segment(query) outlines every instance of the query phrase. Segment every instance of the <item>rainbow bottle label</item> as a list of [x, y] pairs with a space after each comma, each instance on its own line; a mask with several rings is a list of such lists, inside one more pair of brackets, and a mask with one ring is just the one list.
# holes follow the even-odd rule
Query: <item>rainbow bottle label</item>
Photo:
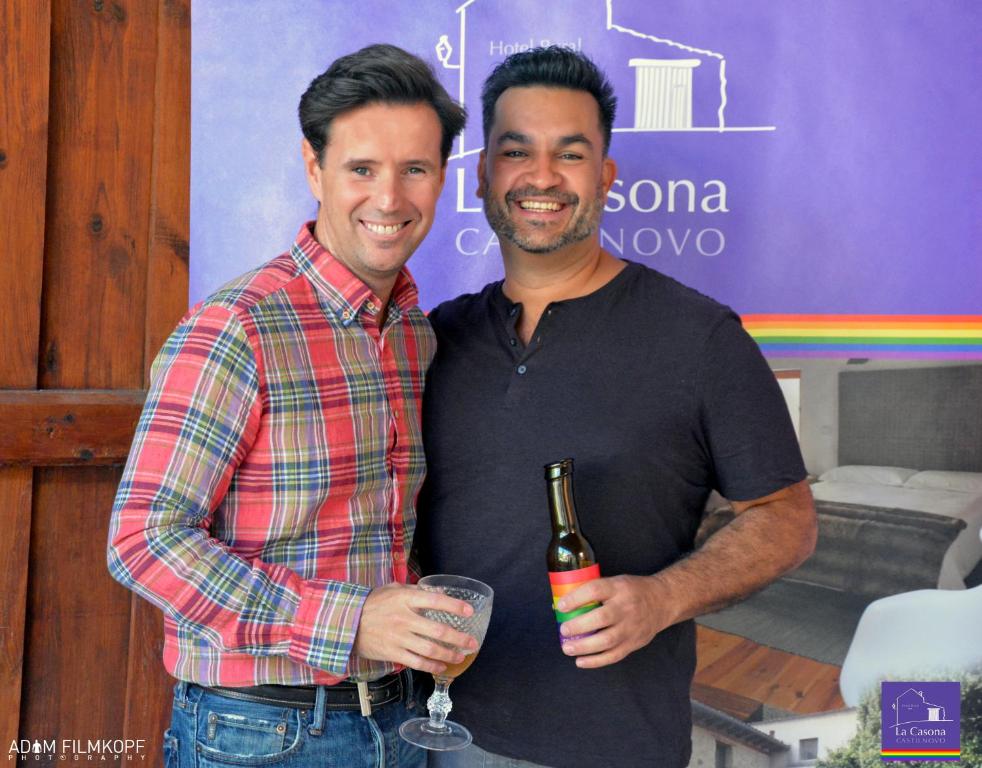
[[[600, 577], [599, 563], [584, 568], [568, 571], [556, 572], [548, 571], [552, 594], [552, 604], [558, 625], [562, 623], [599, 607], [599, 603], [595, 602], [584, 605], [568, 612], [562, 612], [557, 607], [558, 600], [583, 584]], [[564, 643], [586, 635], [566, 637], [561, 636], [561, 642]]]

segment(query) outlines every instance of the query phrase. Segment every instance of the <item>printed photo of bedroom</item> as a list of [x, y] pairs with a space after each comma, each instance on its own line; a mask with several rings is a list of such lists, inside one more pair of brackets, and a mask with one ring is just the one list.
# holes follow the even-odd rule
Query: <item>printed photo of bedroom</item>
[[[820, 523], [816, 551], [803, 565], [744, 602], [697, 620], [699, 657], [692, 699], [708, 703], [757, 730], [770, 733], [791, 747], [791, 765], [804, 765], [829, 748], [845, 744], [856, 729], [857, 705], [883, 679], [920, 679], [972, 672], [982, 661], [982, 470], [982, 363], [972, 360], [821, 359], [772, 357], [768, 360], [782, 388], [800, 442]], [[725, 499], [715, 497], [707, 508], [707, 532], [733, 517]], [[769, 745], [754, 744], [752, 735], [739, 749], [761, 756]], [[742, 730], [731, 723], [732, 738]]]

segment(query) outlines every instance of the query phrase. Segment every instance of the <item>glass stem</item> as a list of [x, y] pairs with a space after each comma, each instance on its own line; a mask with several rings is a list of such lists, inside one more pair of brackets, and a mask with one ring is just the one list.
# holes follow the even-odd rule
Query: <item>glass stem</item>
[[426, 700], [430, 718], [427, 729], [437, 732], [443, 732], [450, 729], [445, 724], [447, 716], [452, 708], [452, 702], [447, 692], [452, 680], [434, 676], [435, 688], [433, 694]]

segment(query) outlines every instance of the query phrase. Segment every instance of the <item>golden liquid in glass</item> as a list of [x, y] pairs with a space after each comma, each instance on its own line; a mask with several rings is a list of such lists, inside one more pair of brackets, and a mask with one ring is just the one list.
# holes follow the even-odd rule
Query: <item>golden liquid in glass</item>
[[443, 680], [453, 680], [462, 673], [473, 663], [477, 656], [477, 652], [466, 654], [464, 660], [458, 663], [446, 663], [446, 670], [442, 673], [433, 675], [435, 678]]

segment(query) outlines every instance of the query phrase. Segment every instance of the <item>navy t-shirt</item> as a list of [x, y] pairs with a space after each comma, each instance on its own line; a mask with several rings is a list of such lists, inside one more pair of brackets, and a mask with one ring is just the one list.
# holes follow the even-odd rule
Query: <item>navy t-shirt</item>
[[574, 492], [581, 530], [593, 546], [603, 575], [655, 573], [689, 553], [711, 488], [734, 500], [756, 499], [803, 479], [805, 472], [787, 409], [772, 371], [732, 310], [641, 264], [629, 263], [615, 278], [589, 296], [549, 304], [526, 348], [515, 329], [521, 308], [505, 296], [499, 283], [441, 305], [430, 314], [439, 346], [427, 380], [423, 421], [429, 474], [420, 499], [416, 544], [425, 573], [455, 573], [484, 580], [496, 590], [491, 623], [477, 662], [452, 685], [453, 718], [466, 725], [485, 750], [560, 768], [648, 766], [683, 768], [690, 757], [691, 713], [689, 691], [695, 663], [694, 624], [690, 621], [671, 627], [619, 663], [597, 670], [581, 670], [560, 649], [545, 561], [550, 529], [543, 465], [569, 456], [575, 459]]

